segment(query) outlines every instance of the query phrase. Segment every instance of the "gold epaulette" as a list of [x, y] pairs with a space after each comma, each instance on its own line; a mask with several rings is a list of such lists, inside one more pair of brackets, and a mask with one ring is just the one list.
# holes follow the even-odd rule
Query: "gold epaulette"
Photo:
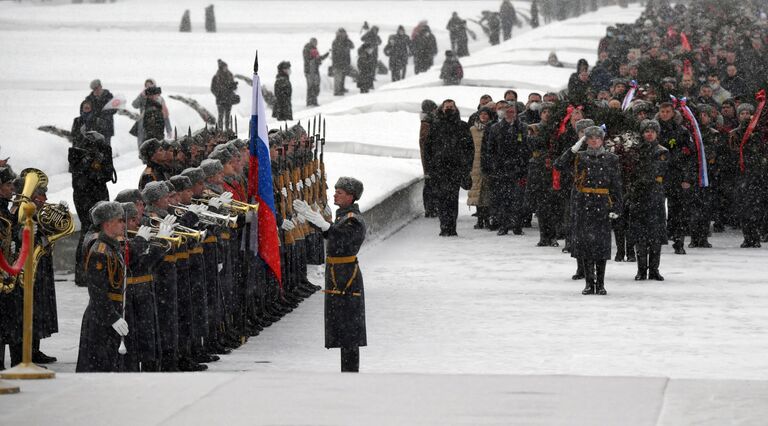
[[96, 247], [96, 251], [103, 254], [107, 252], [106, 251], [107, 247], [105, 243], [101, 242], [100, 241]]

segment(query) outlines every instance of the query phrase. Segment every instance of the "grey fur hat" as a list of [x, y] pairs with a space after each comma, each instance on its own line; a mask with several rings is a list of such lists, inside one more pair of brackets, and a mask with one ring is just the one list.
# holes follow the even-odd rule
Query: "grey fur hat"
[[142, 197], [145, 203], [152, 203], [160, 199], [165, 196], [169, 194], [168, 187], [164, 181], [156, 181], [147, 183], [147, 184], [142, 192]]
[[653, 109], [653, 105], [649, 102], [641, 100], [637, 100], [632, 102], [632, 106], [631, 107], [632, 113], [636, 115], [642, 112], [650, 113]]
[[752, 104], [746, 103], [741, 103], [737, 108], [737, 114], [739, 114], [740, 115], [742, 111], [749, 111], [750, 113], [751, 114], [755, 112], [755, 108]]
[[91, 218], [94, 225], [98, 226], [110, 220], [124, 217], [124, 211], [121, 203], [117, 202], [104, 201], [98, 204], [90, 211]]
[[352, 177], [340, 177], [335, 185], [335, 189], [341, 189], [353, 196], [356, 201], [360, 199], [362, 195], [364, 187], [362, 182]]
[[576, 122], [576, 131], [579, 132], [588, 128], [591, 127], [595, 126], [595, 122], [591, 119], [581, 119]]
[[166, 180], [162, 182], [166, 185], [169, 193], [173, 193], [178, 191], [177, 190], [175, 186], [170, 180]]
[[233, 156], [227, 148], [222, 145], [220, 145], [210, 153], [208, 157], [210, 159], [219, 160], [222, 166], [232, 160]]
[[239, 150], [248, 146], [248, 144], [245, 140], [241, 139], [234, 139], [230, 141], [226, 144], [233, 146], [238, 150]]
[[640, 132], [643, 133], [647, 130], [649, 129], [653, 130], [658, 134], [660, 131], [660, 125], [658, 121], [657, 120], [653, 120], [645, 119], [647, 120], [643, 120], [640, 124]]
[[192, 182], [190, 178], [186, 176], [180, 175], [170, 177], [170, 181], [176, 189], [177, 193], [192, 188]]
[[155, 153], [157, 151], [163, 147], [162, 143], [155, 138], [151, 138], [144, 141], [141, 145], [139, 151], [141, 159], [145, 162], [149, 160]]
[[2, 166], [4, 167], [0, 167], [0, 184], [3, 184], [14, 181], [17, 177], [16, 173], [14, 172], [10, 166]]
[[592, 126], [588, 127], [584, 130], [584, 134], [587, 139], [597, 137], [601, 139], [605, 138], [605, 131], [600, 127], [596, 126]]
[[551, 102], [542, 102], [540, 106], [539, 112], [540, 112], [546, 109], [552, 110], [556, 107], [555, 103]]
[[143, 201], [143, 199], [141, 191], [137, 189], [126, 189], [119, 192], [116, 197], [114, 201], [124, 203], [129, 202], [134, 203], [138, 201]]
[[201, 161], [200, 167], [203, 171], [206, 178], [213, 176], [223, 171], [223, 166], [221, 162], [217, 159], [209, 159], [211, 158]]
[[205, 180], [206, 176], [204, 171], [199, 167], [189, 168], [185, 169], [181, 172], [181, 176], [185, 176], [189, 179], [192, 185], [198, 182]]
[[123, 209], [125, 217], [128, 218], [133, 218], [137, 216], [138, 216], [138, 210], [133, 202], [124, 202], [120, 203]]

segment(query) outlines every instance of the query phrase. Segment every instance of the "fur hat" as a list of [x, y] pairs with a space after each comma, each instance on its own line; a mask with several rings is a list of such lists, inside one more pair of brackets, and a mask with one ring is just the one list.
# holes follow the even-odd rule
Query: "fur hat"
[[227, 144], [231, 146], [233, 146], [238, 150], [239, 150], [248, 146], [247, 142], [241, 139], [232, 139], [234, 140], [230, 140]]
[[540, 113], [546, 109], [550, 110], [550, 111], [554, 109], [556, 107], [555, 103], [551, 102], [542, 102], [540, 105], [539, 111]]
[[125, 218], [133, 218], [137, 216], [138, 216], [138, 210], [133, 202], [124, 202], [119, 204], [122, 206], [124, 212]]
[[437, 109], [437, 105], [434, 101], [427, 99], [421, 102], [421, 112], [426, 113], [430, 113]]
[[201, 162], [200, 167], [203, 171], [205, 173], [205, 177], [208, 178], [217, 174], [223, 171], [223, 166], [221, 162], [217, 159], [213, 159], [209, 158]]
[[576, 122], [576, 131], [579, 132], [588, 128], [591, 127], [595, 126], [595, 122], [593, 120], [589, 119], [581, 119]]
[[741, 103], [737, 108], [737, 115], [740, 115], [742, 111], [747, 111], [751, 114], [755, 112], [755, 108], [752, 104], [746, 103]]
[[170, 178], [170, 181], [176, 189], [177, 193], [192, 188], [192, 183], [190, 178], [182, 175], [178, 175]]
[[147, 184], [142, 192], [142, 197], [145, 203], [152, 203], [168, 195], [169, 191], [167, 186], [164, 181], [156, 181], [147, 183]]
[[141, 159], [146, 162], [160, 149], [164, 147], [161, 142], [154, 138], [152, 138], [144, 141], [141, 145], [139, 151]]
[[177, 192], [177, 190], [175, 186], [170, 180], [166, 180], [162, 182], [166, 185], [169, 193], [173, 193]]
[[633, 102], [631, 108], [634, 115], [640, 114], [638, 113], [644, 112], [648, 113], [652, 112], [653, 106], [650, 102], [645, 101], [641, 100], [637, 100]]
[[362, 195], [364, 187], [362, 182], [352, 177], [340, 177], [335, 185], [335, 189], [341, 189], [354, 197], [355, 201], [359, 200]]
[[640, 132], [643, 133], [647, 130], [649, 129], [653, 130], [658, 134], [660, 131], [660, 125], [658, 121], [657, 120], [653, 120], [645, 119], [647, 120], [643, 120], [640, 124]]
[[282, 145], [283, 141], [283, 136], [281, 132], [275, 129], [273, 129], [274, 131], [271, 130], [268, 135], [269, 143], [270, 148], [275, 147], [279, 147]]
[[134, 203], [138, 201], [143, 201], [143, 199], [141, 191], [137, 189], [126, 189], [119, 192], [116, 197], [114, 201], [124, 203], [131, 202], [129, 203]]
[[605, 131], [600, 127], [596, 126], [592, 126], [588, 127], [584, 130], [584, 134], [587, 139], [597, 137], [601, 139], [605, 138]]
[[102, 86], [100, 79], [95, 79], [91, 81], [89, 86], [91, 90], [94, 90]]
[[97, 204], [90, 212], [92, 223], [97, 226], [102, 224], [110, 220], [124, 217], [124, 211], [121, 203], [117, 202], [104, 201]]
[[205, 172], [199, 167], [189, 168], [185, 169], [181, 172], [181, 176], [187, 177], [190, 181], [191, 185], [193, 185], [198, 182], [204, 181], [206, 177]]
[[223, 145], [218, 145], [208, 156], [209, 159], [219, 160], [222, 166], [232, 160], [233, 156], [227, 148]]
[[10, 166], [2, 166], [4, 167], [0, 167], [0, 184], [4, 184], [9, 182], [13, 182], [17, 177], [17, 176]]

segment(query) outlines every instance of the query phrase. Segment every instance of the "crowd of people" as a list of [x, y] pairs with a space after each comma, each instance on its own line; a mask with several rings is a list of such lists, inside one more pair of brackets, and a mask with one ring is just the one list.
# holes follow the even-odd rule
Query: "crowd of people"
[[708, 237], [729, 227], [742, 229], [742, 248], [756, 248], [768, 239], [768, 118], [764, 110], [766, 80], [763, 73], [768, 55], [768, 23], [755, 4], [726, 6], [713, 0], [672, 7], [665, 0], [648, 2], [644, 14], [633, 24], [610, 26], [598, 49], [598, 62], [592, 67], [582, 58], [563, 93], [531, 93], [524, 105], [513, 90], [506, 91], [501, 100], [494, 102], [489, 94], [481, 97], [478, 108], [465, 123], [461, 119], [454, 101], [447, 99], [438, 106], [431, 100], [423, 101], [420, 143], [426, 183], [424, 194], [426, 216], [439, 216], [441, 236], [455, 236], [459, 188], [469, 189], [468, 203], [477, 207], [475, 229], [490, 229], [499, 235], [522, 234], [535, 212], [539, 226], [539, 246], [559, 246], [558, 240], [565, 240], [564, 250], [577, 260], [577, 270], [572, 279], [587, 279], [584, 294], [605, 294], [604, 279], [606, 261], [611, 258], [611, 232], [617, 247], [614, 261], [638, 262], [636, 280], [664, 280], [659, 270], [661, 247], [671, 241], [676, 254], [685, 255], [687, 248], [712, 248]]

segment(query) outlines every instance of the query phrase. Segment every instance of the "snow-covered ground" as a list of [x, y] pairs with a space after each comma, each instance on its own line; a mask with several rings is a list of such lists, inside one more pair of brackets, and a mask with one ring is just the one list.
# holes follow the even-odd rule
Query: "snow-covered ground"
[[[473, 219], [463, 206], [458, 238], [439, 238], [435, 219], [419, 219], [388, 239], [365, 246], [360, 258], [366, 285], [369, 346], [361, 350], [361, 375], [338, 375], [338, 351], [323, 349], [322, 296], [314, 295], [292, 313], [201, 374], [73, 375], [80, 324], [88, 293], [66, 281], [57, 286], [61, 332], [43, 342], [42, 350], [58, 357], [57, 380], [22, 384], [22, 396], [0, 398], [0, 424], [94, 424], [109, 418], [110, 424], [623, 424], [765, 424], [768, 408], [768, 326], [767, 249], [739, 250], [740, 236], [735, 230], [712, 236], [713, 249], [690, 249], [687, 256], [676, 256], [666, 247], [661, 261], [665, 282], [633, 282], [635, 264], [609, 262], [605, 297], [579, 295], [584, 283], [570, 280], [575, 262], [558, 249], [536, 247], [537, 229], [526, 229], [526, 235], [501, 237], [472, 229]], [[264, 80], [271, 85], [272, 67], [284, 58], [294, 63], [294, 103], [296, 120], [322, 113], [328, 120], [328, 142], [354, 145], [363, 155], [328, 153], [329, 181], [346, 174], [361, 177], [366, 185], [363, 208], [370, 208], [392, 191], [422, 174], [417, 158], [418, 113], [422, 99], [455, 98], [466, 117], [484, 92], [498, 99], [507, 88], [516, 88], [522, 100], [531, 91], [561, 90], [572, 68], [556, 69], [542, 64], [552, 49], [568, 65], [583, 57], [593, 64], [597, 42], [609, 23], [633, 21], [641, 9], [604, 8], [598, 13], [532, 30], [517, 30], [513, 40], [490, 48], [480, 29], [471, 57], [463, 59], [466, 86], [442, 88], [436, 70], [392, 84], [382, 75], [374, 92], [359, 96], [350, 82], [351, 95], [340, 99], [329, 95], [330, 80], [324, 79], [319, 108], [304, 110], [300, 50], [311, 35], [318, 38], [323, 52], [337, 27], [345, 26], [356, 43], [362, 20], [381, 26], [384, 39], [401, 22], [408, 30], [421, 19], [429, 19], [442, 53], [449, 41], [443, 24], [454, 9], [467, 18], [498, 6], [498, 1], [216, 2], [219, 34], [201, 33], [203, 0], [181, 2], [136, 0], [104, 5], [42, 7], [0, 3], [0, 55], [9, 66], [0, 67], [0, 126], [6, 133], [0, 157], [11, 155], [15, 168], [37, 165], [51, 174], [51, 200], [69, 198], [65, 141], [34, 129], [43, 123], [68, 128], [91, 78], [100, 77], [108, 89], [132, 99], [146, 76], [156, 77], [165, 92], [192, 96], [215, 112], [208, 85], [218, 57], [230, 63], [232, 71], [248, 75], [254, 50], [259, 49]], [[133, 185], [141, 169], [127, 118], [117, 117], [116, 153], [121, 185]], [[203, 125], [191, 109], [168, 99], [171, 116], [180, 130]], [[194, 34], [175, 33], [183, 9], [191, 8]], [[249, 115], [247, 100], [235, 109], [242, 124]], [[382, 156], [386, 149], [399, 150], [401, 159]], [[311, 279], [319, 283], [323, 272], [313, 269]]]

